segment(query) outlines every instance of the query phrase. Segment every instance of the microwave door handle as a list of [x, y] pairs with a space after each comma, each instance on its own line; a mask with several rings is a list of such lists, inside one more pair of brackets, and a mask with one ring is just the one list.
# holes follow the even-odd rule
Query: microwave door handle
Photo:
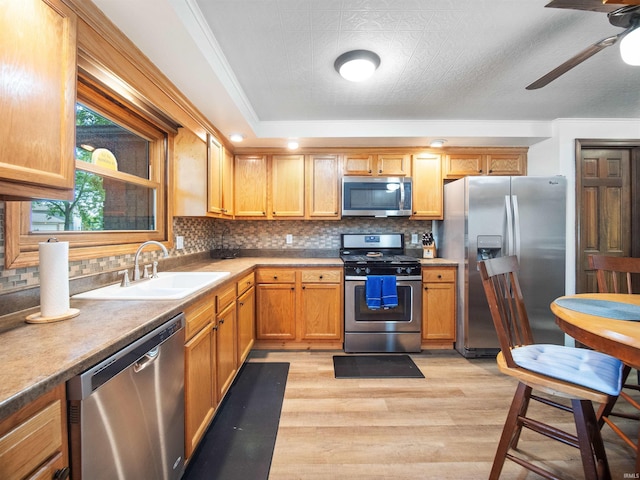
[[400, 203], [399, 207], [401, 210], [404, 209], [405, 203], [405, 197], [404, 182], [400, 182]]

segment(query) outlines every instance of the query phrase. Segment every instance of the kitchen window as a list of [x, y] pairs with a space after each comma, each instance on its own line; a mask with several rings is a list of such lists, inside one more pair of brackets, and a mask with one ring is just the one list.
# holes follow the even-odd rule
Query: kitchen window
[[167, 171], [169, 139], [174, 132], [148, 114], [148, 109], [140, 108], [140, 101], [131, 101], [106, 87], [92, 75], [79, 71], [76, 113], [75, 182], [74, 199], [67, 201], [41, 200], [30, 202], [6, 202], [6, 269], [38, 264], [38, 243], [53, 237], [70, 243], [70, 260], [102, 257], [130, 253], [142, 242], [147, 240], [166, 241], [170, 238], [167, 216]]

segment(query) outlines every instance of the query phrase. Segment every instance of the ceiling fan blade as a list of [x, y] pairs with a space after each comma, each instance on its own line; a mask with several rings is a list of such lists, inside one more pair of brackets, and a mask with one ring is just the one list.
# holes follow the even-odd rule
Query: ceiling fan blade
[[[553, 8], [560, 8], [578, 10], [582, 10], [608, 13], [620, 7], [621, 6], [611, 2], [607, 4], [603, 4], [603, 0], [553, 0], [544, 7]], [[624, 0], [615, 0], [619, 3], [624, 3]]]
[[527, 90], [533, 90], [541, 88], [545, 86], [562, 75], [605, 48], [613, 45], [626, 33], [626, 31], [619, 34], [605, 38], [595, 43], [579, 53], [537, 80], [526, 87]]

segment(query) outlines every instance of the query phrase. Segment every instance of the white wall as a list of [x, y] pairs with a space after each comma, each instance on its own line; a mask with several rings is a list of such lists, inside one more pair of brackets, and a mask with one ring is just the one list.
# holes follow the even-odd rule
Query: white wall
[[566, 271], [566, 294], [575, 293], [576, 243], [575, 232], [576, 217], [575, 212], [575, 139], [622, 139], [627, 140], [636, 139], [640, 140], [640, 119], [560, 119], [553, 122], [552, 137], [530, 147], [528, 155], [528, 175], [563, 175], [567, 177], [568, 190], [567, 195], [567, 228]]

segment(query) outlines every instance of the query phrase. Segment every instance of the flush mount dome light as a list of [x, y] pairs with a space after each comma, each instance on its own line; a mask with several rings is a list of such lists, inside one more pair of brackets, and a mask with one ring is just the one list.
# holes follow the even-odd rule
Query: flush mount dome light
[[640, 25], [623, 37], [620, 44], [620, 53], [623, 61], [629, 65], [636, 66], [640, 66]]
[[359, 82], [368, 79], [373, 74], [380, 64], [380, 57], [373, 52], [366, 50], [354, 50], [342, 54], [335, 60], [334, 67], [341, 76], [347, 80], [355, 82]]
[[229, 137], [232, 142], [242, 142], [244, 139], [244, 135], [243, 135], [239, 133], [232, 133]]

